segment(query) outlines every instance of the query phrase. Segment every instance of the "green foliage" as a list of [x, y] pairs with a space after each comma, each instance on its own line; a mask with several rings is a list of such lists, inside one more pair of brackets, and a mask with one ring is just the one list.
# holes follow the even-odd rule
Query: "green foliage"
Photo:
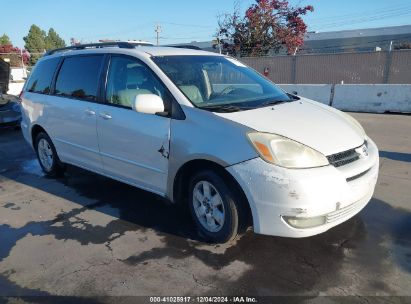
[[23, 38], [25, 42], [25, 48], [31, 53], [30, 62], [33, 66], [46, 50], [64, 47], [66, 46], [65, 42], [57, 33], [53, 28], [49, 29], [47, 34], [37, 26], [33, 24], [30, 28], [29, 32], [27, 36]]
[[56, 32], [53, 28], [50, 28], [46, 37], [45, 38], [45, 42], [46, 50], [47, 50], [64, 47], [66, 46], [65, 42]]
[[25, 49], [26, 49], [31, 53], [30, 62], [33, 66], [42, 55], [39, 53], [43, 53], [46, 48], [45, 37], [46, 39], [46, 33], [37, 26], [33, 24], [30, 28], [28, 35], [23, 38], [25, 42]]
[[5, 34], [4, 33], [1, 37], [0, 35], [0, 45], [12, 45], [12, 43], [9, 37]]

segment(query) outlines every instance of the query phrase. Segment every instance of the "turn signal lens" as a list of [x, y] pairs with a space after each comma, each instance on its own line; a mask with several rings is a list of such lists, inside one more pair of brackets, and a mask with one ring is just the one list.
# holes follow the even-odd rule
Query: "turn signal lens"
[[255, 145], [258, 150], [262, 155], [265, 159], [271, 162], [274, 162], [274, 160], [268, 147], [262, 143], [261, 143], [257, 141], [256, 140]]
[[18, 97], [17, 101], [21, 103], [22, 102], [23, 94], [23, 89], [18, 96]]

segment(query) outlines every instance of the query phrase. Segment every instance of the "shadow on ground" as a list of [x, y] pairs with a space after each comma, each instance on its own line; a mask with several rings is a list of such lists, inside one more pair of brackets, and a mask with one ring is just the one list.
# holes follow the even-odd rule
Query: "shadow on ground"
[[380, 157], [381, 157], [397, 161], [410, 162], [411, 162], [411, 153], [389, 152], [391, 151], [379, 151], [379, 153]]

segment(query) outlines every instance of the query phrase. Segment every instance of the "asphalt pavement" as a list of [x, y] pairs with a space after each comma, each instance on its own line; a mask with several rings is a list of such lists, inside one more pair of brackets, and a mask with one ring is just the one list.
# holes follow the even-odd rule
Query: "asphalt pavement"
[[[321, 235], [300, 239], [293, 239], [259, 235], [249, 232], [234, 242], [223, 245], [207, 245], [198, 240], [187, 213], [155, 195], [74, 167], [69, 167], [63, 178], [51, 179], [43, 175], [32, 150], [23, 139], [21, 132], [11, 129], [0, 130], [0, 296], [45, 296], [56, 295], [101, 297], [87, 299], [99, 302], [109, 302], [114, 299], [105, 296], [168, 295], [247, 295], [252, 296], [297, 295], [309, 297], [348, 295], [361, 302], [373, 301], [377, 299], [411, 301], [411, 115], [403, 115], [350, 113], [362, 123], [367, 133], [377, 144], [380, 150], [380, 174], [373, 200], [357, 216]], [[394, 296], [410, 298], [369, 298], [373, 296]]]

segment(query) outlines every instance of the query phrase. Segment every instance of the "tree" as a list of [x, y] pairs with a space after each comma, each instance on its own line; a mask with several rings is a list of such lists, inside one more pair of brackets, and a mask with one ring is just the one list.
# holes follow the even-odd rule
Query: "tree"
[[26, 49], [31, 53], [30, 62], [33, 66], [42, 55], [46, 48], [45, 37], [46, 39], [46, 33], [37, 26], [33, 24], [30, 28], [28, 35], [23, 38], [25, 42], [25, 49]]
[[0, 45], [0, 58], [4, 59], [5, 58], [9, 58], [10, 60], [10, 65], [13, 67], [21, 67], [22, 60], [23, 58], [23, 62], [26, 66], [28, 63], [30, 58], [30, 54], [25, 50], [21, 50], [17, 47], [12, 46], [14, 45], [8, 44], [6, 45]]
[[65, 41], [59, 36], [53, 28], [50, 28], [46, 37], [45, 38], [45, 44], [46, 50], [58, 48], [65, 47], [66, 45]]
[[12, 43], [9, 37], [5, 34], [4, 33], [1, 37], [0, 35], [0, 45], [12, 45]]
[[254, 56], [265, 55], [271, 50], [278, 53], [284, 47], [289, 54], [294, 53], [298, 47], [303, 45], [307, 27], [302, 18], [307, 12], [314, 10], [313, 6], [309, 5], [302, 7], [293, 7], [289, 5], [288, 1], [280, 0], [258, 0], [246, 10], [243, 16], [236, 5], [232, 14], [225, 14], [219, 17], [219, 22], [218, 36], [223, 42], [223, 48], [232, 55]]

